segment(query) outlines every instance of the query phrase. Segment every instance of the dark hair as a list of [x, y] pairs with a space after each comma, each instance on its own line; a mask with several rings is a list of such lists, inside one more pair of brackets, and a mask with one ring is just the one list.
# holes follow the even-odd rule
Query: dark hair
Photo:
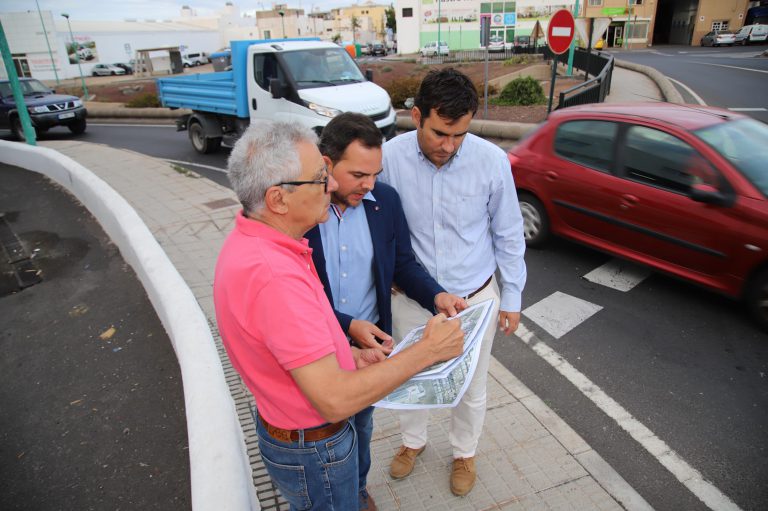
[[360, 141], [365, 148], [378, 148], [382, 146], [383, 135], [372, 120], [366, 115], [358, 113], [347, 112], [334, 117], [323, 130], [320, 138], [319, 147], [321, 154], [330, 158], [333, 163], [340, 161], [348, 146], [356, 140]]
[[467, 76], [452, 67], [430, 71], [422, 81], [414, 101], [414, 106], [418, 107], [421, 113], [421, 125], [429, 116], [432, 109], [441, 117], [455, 121], [470, 112], [474, 115], [477, 111], [479, 102], [475, 86]]

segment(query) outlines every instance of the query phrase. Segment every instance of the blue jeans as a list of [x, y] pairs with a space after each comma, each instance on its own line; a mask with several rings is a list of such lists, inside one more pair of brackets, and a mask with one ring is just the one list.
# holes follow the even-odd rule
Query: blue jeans
[[367, 481], [367, 477], [371, 464], [370, 446], [373, 430], [373, 419], [374, 407], [370, 406], [355, 414], [352, 419], [354, 423], [358, 438], [358, 459], [359, 481], [358, 483], [359, 491], [362, 492], [366, 489]]
[[272, 438], [266, 431], [261, 421], [256, 419], [258, 442], [263, 461], [272, 481], [289, 504], [292, 511], [308, 510], [348, 511], [358, 509], [358, 467], [357, 436], [350, 421], [338, 432], [328, 438], [314, 442], [303, 441], [303, 430], [298, 441], [286, 443]]

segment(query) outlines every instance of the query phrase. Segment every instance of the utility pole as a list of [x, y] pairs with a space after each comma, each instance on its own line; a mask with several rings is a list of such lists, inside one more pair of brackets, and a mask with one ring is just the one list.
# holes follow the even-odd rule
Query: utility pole
[[438, 35], [437, 39], [436, 56], [440, 57], [440, 51], [441, 29], [441, 1], [437, 0], [438, 8]]
[[76, 60], [78, 67], [82, 86], [84, 94], [83, 100], [88, 100], [89, 96], [83, 74], [80, 62], [79, 53], [79, 44], [75, 40], [74, 36], [72, 32], [69, 16], [67, 13], [62, 13], [61, 16], [65, 17], [67, 20], [68, 27], [71, 38], [72, 43], [72, 47], [74, 51]]
[[[568, 62], [567, 72], [567, 76], [572, 76], [573, 66], [573, 61], [575, 49], [575, 36], [569, 49]], [[579, 0], [575, 0], [575, 4], [573, 13], [575, 18], [577, 18], [579, 13]], [[591, 32], [589, 36], [591, 39]]]
[[283, 38], [285, 39], [286, 37], [284, 21], [284, 17], [285, 13], [283, 10], [279, 10], [278, 13], [280, 15], [281, 19], [282, 28]]
[[34, 0], [36, 1], [37, 9], [40, 19], [48, 50], [56, 81], [56, 84], [59, 85], [60, 81], [58, 76], [56, 63], [54, 59], [49, 41], [47, 34], [47, 30], [44, 23], [38, 0]]
[[629, 44], [629, 38], [631, 31], [631, 24], [632, 4], [632, 0], [628, 0], [628, 12], [627, 27], [626, 32], [624, 35], [624, 40], [626, 44], [627, 49], [630, 49]]

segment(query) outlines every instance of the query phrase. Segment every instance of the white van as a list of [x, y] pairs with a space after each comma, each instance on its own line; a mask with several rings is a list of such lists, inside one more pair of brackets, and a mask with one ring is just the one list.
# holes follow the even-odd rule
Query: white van
[[194, 67], [206, 64], [209, 62], [209, 58], [205, 52], [198, 52], [194, 53], [186, 53], [182, 54], [182, 63], [184, 67]]
[[748, 44], [763, 43], [768, 39], [768, 25], [762, 25], [758, 24], [756, 25], [747, 25], [743, 27], [736, 33], [735, 40], [735, 44], [739, 44], [744, 45]]

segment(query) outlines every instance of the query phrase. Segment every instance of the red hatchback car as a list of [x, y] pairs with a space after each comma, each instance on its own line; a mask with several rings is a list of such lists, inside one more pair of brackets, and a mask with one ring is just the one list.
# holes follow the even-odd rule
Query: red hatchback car
[[629, 259], [744, 301], [761, 326], [768, 330], [768, 125], [723, 109], [664, 103], [583, 105], [553, 112], [547, 121], [508, 153], [523, 213], [526, 243], [533, 248], [542, 244], [553, 233], [625, 259]]

